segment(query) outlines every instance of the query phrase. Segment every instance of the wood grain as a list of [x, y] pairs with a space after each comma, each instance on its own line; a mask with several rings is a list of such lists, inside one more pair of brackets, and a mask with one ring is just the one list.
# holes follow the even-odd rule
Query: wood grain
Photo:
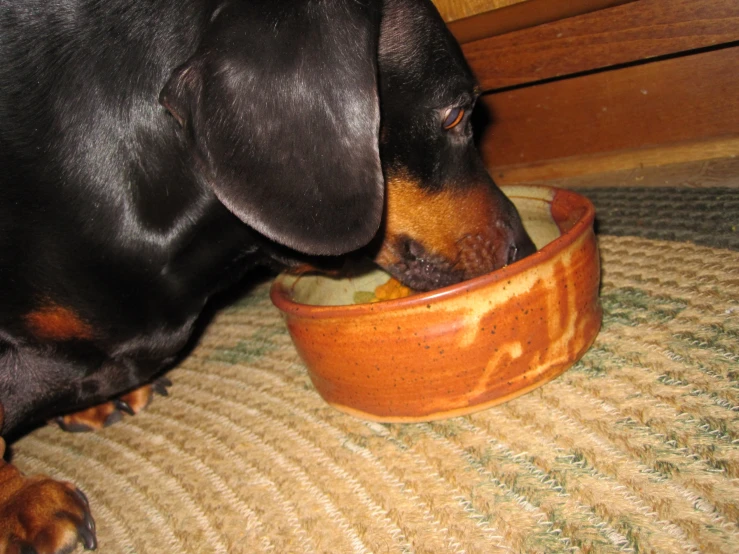
[[525, 181], [515, 181], [515, 185], [528, 184], [542, 184], [570, 189], [584, 187], [591, 189], [596, 188], [634, 187], [645, 188], [669, 187], [692, 188], [724, 188], [739, 189], [739, 157], [730, 157], [662, 164], [655, 166], [633, 166], [626, 169], [591, 173], [554, 179]]
[[631, 3], [507, 34], [465, 44], [463, 50], [484, 91], [498, 89], [593, 70], [657, 56], [662, 56], [739, 40], [739, 0], [640, 0]]
[[671, 172], [661, 168], [677, 166], [701, 167], [709, 161], [732, 168], [733, 173], [727, 171], [716, 177], [703, 179], [703, 186], [726, 186], [728, 182], [735, 187], [739, 181], [739, 135], [734, 137], [723, 137], [711, 140], [664, 145], [630, 150], [609, 152], [545, 161], [527, 165], [491, 167], [491, 172], [497, 184], [548, 184], [557, 186], [560, 182], [571, 186], [646, 186], [641, 180], [645, 174], [666, 176], [661, 180], [654, 178], [648, 184], [655, 186], [671, 184]]
[[448, 27], [457, 40], [462, 44], [479, 40], [555, 21], [630, 2], [636, 0], [527, 0], [527, 1], [484, 12], [473, 16], [455, 20], [449, 20]]
[[499, 9], [505, 7], [526, 2], [532, 0], [432, 0], [442, 16], [444, 20], [448, 22], [476, 15], [485, 12]]
[[489, 111], [492, 122], [481, 136], [480, 147], [488, 167], [532, 164], [547, 160], [691, 141], [695, 142], [739, 134], [739, 72], [737, 66], [739, 46], [721, 50], [569, 79], [521, 89], [482, 96], [482, 103]]

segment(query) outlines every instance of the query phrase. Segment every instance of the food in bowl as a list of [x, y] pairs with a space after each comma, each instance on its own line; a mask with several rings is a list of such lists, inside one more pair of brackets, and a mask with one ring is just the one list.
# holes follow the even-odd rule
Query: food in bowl
[[391, 277], [382, 270], [355, 271], [351, 277], [339, 278], [322, 275], [280, 275], [272, 287], [272, 300], [284, 315], [288, 330], [318, 392], [331, 405], [343, 411], [376, 421], [424, 421], [469, 413], [514, 398], [558, 376], [578, 360], [591, 345], [600, 327], [601, 311], [598, 295], [600, 276], [598, 251], [593, 230], [594, 209], [589, 200], [573, 192], [549, 187], [503, 187], [520, 214], [527, 232], [537, 246], [537, 252], [512, 264], [482, 276], [433, 291], [390, 300], [357, 304], [355, 300], [387, 284]]
[[368, 303], [391, 300], [407, 297], [414, 294], [414, 290], [404, 285], [394, 277], [390, 277], [385, 283], [376, 286], [373, 291], [358, 291], [354, 294], [353, 301], [356, 304]]

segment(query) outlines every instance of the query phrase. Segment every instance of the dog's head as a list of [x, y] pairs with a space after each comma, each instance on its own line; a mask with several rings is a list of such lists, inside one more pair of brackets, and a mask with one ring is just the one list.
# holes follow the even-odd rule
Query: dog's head
[[385, 175], [387, 200], [383, 241], [376, 260], [398, 279], [416, 290], [433, 289], [494, 270], [526, 256], [535, 250], [513, 205], [494, 184], [485, 169], [473, 143], [471, 117], [479, 90], [459, 47], [432, 5], [419, 0], [387, 0], [381, 28], [379, 56], [382, 116], [381, 121], [380, 148]]
[[377, 262], [410, 287], [424, 291], [494, 270], [535, 250], [513, 206], [491, 181], [473, 145], [470, 117], [478, 92], [461, 50], [428, 0], [341, 1], [320, 0], [296, 2], [232, 2], [213, 13], [204, 41], [191, 59], [175, 71], [159, 97], [187, 133], [202, 175], [222, 202], [242, 220], [272, 240], [306, 254], [333, 255], [346, 253], [369, 243], [373, 238]]

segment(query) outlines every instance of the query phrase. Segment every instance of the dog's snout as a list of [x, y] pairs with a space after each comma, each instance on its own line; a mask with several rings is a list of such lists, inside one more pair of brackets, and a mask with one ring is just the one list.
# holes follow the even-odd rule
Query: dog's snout
[[511, 264], [535, 252], [536, 248], [527, 233], [515, 205], [489, 180], [481, 179], [473, 186], [462, 188], [449, 187], [441, 191], [431, 192], [404, 176], [400, 178], [391, 176], [388, 183], [386, 224], [382, 244], [374, 259], [407, 286], [416, 290], [429, 290], [480, 276]]
[[502, 268], [526, 257], [535, 252], [536, 248], [521, 224], [517, 214], [510, 221], [503, 224], [499, 221], [477, 235], [469, 235], [457, 243], [459, 250], [458, 267], [464, 271], [465, 278], [469, 279]]

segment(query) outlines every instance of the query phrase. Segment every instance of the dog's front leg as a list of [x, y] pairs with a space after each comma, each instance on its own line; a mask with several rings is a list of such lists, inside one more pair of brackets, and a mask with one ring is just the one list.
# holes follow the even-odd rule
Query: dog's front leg
[[[29, 552], [40, 554], [54, 554], [70, 551], [81, 539], [86, 549], [93, 551], [96, 547], [95, 524], [90, 513], [88, 501], [84, 494], [71, 483], [57, 481], [45, 476], [25, 476], [13, 465], [4, 461], [5, 441], [0, 437], [0, 554], [19, 554]], [[0, 430], [4, 420], [2, 405], [0, 405]]]

